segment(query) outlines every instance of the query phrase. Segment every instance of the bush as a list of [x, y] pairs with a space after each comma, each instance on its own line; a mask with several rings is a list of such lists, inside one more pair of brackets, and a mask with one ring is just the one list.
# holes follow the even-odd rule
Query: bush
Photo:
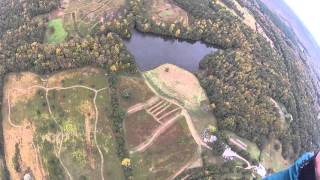
[[17, 172], [21, 172], [21, 165], [20, 167], [21, 158], [19, 145], [17, 142], [15, 145], [15, 153], [13, 159], [12, 159], [15, 171]]

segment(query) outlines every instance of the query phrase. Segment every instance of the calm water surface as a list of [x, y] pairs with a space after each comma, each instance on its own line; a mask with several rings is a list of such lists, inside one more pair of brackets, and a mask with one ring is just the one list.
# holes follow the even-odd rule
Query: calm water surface
[[204, 44], [199, 42], [193, 43], [171, 39], [165, 39], [159, 36], [149, 34], [145, 34], [135, 31], [134, 30], [132, 38], [128, 41], [124, 41], [128, 49], [134, 56], [139, 67], [143, 71], [150, 70], [162, 64], [169, 63], [174, 64], [190, 71], [195, 72], [198, 70], [199, 63], [202, 59], [202, 58], [208, 54], [216, 51], [216, 48], [209, 47]]

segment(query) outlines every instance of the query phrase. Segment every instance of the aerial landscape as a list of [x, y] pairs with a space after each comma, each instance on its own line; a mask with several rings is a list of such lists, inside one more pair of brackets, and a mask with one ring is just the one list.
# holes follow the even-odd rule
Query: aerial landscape
[[260, 179], [286, 168], [304, 152], [320, 149], [320, 76], [317, 61], [320, 49], [298, 18], [290, 18], [293, 14], [283, 1], [249, 0], [23, 0], [0, 0], [0, 83], [1, 87], [0, 180], [125, 180], [208, 179], [226, 180], [232, 179], [247, 180]]

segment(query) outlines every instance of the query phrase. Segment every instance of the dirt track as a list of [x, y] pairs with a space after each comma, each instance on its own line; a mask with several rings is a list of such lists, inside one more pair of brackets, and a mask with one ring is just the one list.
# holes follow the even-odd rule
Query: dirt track
[[[101, 176], [102, 180], [104, 180], [104, 171], [103, 173], [104, 165], [104, 158], [101, 150], [97, 142], [96, 134], [97, 130], [98, 113], [98, 109], [96, 103], [96, 98], [98, 93], [102, 91], [107, 89], [107, 87], [98, 90], [86, 86], [80, 85], [75, 85], [67, 87], [50, 87], [50, 88], [38, 85], [35, 85], [30, 87], [21, 89], [22, 88], [13, 88], [12, 90], [20, 91], [24, 93], [28, 93], [29, 90], [34, 89], [42, 89], [46, 91], [46, 98], [49, 114], [52, 115], [50, 104], [48, 97], [48, 92], [52, 90], [65, 90], [77, 88], [82, 88], [87, 89], [94, 92], [95, 94], [94, 99], [93, 97], [93, 102], [95, 110], [95, 118], [94, 137], [95, 143], [100, 155], [101, 161], [101, 167], [100, 172], [101, 170]], [[58, 157], [60, 161], [70, 180], [74, 180], [71, 174], [68, 170], [63, 163], [63, 162], [60, 157], [60, 153], [62, 148], [63, 140], [64, 135], [61, 127], [57, 122], [54, 118], [62, 133], [62, 135], [59, 149], [58, 153]], [[11, 95], [7, 94], [8, 112], [8, 121], [10, 125], [14, 128], [23, 128], [23, 126], [14, 124], [11, 120], [11, 111], [10, 96]], [[44, 177], [39, 174], [35, 177], [40, 177], [36, 179], [44, 179]], [[31, 155], [35, 153], [28, 153], [30, 157]], [[30, 138], [31, 140], [34, 138]], [[10, 173], [13, 174], [13, 172]]]
[[157, 128], [150, 138], [148, 139], [144, 142], [133, 149], [130, 153], [142, 152], [146, 150], [147, 148], [151, 146], [156, 139], [169, 128], [177, 121], [180, 114], [177, 114], [176, 116], [172, 118], [164, 124]]
[[[170, 99], [160, 95], [149, 83], [145, 77], [144, 78], [147, 85], [159, 98], [164, 100], [169, 103], [177, 106], [182, 109], [182, 112], [178, 114], [174, 117], [172, 118], [168, 121], [162, 124], [159, 128], [155, 130], [151, 137], [133, 149], [130, 153], [142, 152], [144, 151], [153, 144], [156, 139], [176, 122], [177, 118], [181, 115], [185, 117], [189, 130], [193, 138], [198, 145], [199, 148], [204, 147], [208, 149], [212, 149], [207, 144], [203, 142], [197, 131], [189, 114], [186, 109], [173, 99]], [[173, 179], [178, 176], [186, 169], [190, 166], [191, 162], [191, 161], [182, 166], [174, 175], [173, 175], [168, 179]], [[144, 108], [143, 103], [139, 103], [129, 108], [128, 112], [132, 113], [136, 112], [136, 111]]]

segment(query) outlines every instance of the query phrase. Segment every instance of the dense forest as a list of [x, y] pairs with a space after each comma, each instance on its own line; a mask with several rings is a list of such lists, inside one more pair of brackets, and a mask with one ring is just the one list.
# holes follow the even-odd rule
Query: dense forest
[[[239, 18], [234, 17], [231, 13], [214, 1], [200, 0], [195, 1], [187, 0], [173, 0], [176, 4], [188, 12], [190, 26], [186, 27], [178, 22], [174, 24], [160, 24], [152, 20], [148, 14], [148, 7], [143, 5], [145, 1], [133, 3], [137, 16], [136, 25], [137, 29], [143, 32], [153, 33], [193, 41], [200, 40], [221, 49], [218, 53], [206, 56], [200, 64], [200, 71], [198, 76], [209, 97], [210, 101], [215, 104], [214, 114], [217, 116], [219, 128], [234, 131], [240, 135], [253, 141], [262, 149], [272, 139], [276, 138], [282, 142], [283, 150], [282, 154], [286, 158], [293, 159], [301, 152], [318, 148], [318, 133], [314, 130], [320, 125], [317, 121], [316, 98], [315, 100], [316, 90], [307, 67], [300, 56], [301, 51], [299, 49], [291, 29], [286, 25], [259, 1], [250, 1], [239, 0], [240, 4], [250, 10], [267, 35], [275, 45], [275, 50], [271, 47], [269, 42], [261, 35], [242, 23]], [[278, 110], [275, 108], [274, 101], [284, 106], [288, 114], [283, 122]]]
[[[181, 22], [169, 23], [157, 23], [149, 16], [147, 0], [127, 0], [127, 7], [121, 17], [117, 17], [114, 21], [98, 24], [89, 36], [68, 36], [67, 41], [55, 44], [44, 43], [45, 35], [49, 18], [47, 13], [59, 7], [61, 2], [57, 0], [27, 0], [23, 1], [13, 0], [1, 0], [0, 5], [0, 65], [1, 87], [5, 75], [10, 72], [18, 72], [28, 70], [42, 74], [89, 65], [93, 65], [105, 68], [112, 74], [122, 72], [131, 73], [138, 72], [133, 58], [126, 48], [121, 38], [131, 38], [130, 30], [134, 27], [142, 32], [155, 34], [192, 41], [200, 41], [220, 49], [217, 53], [207, 55], [199, 65], [200, 71], [197, 75], [211, 102], [215, 107], [213, 111], [218, 120], [218, 129], [236, 131], [238, 135], [255, 142], [261, 150], [272, 139], [279, 139], [283, 147], [283, 156], [290, 159], [295, 158], [301, 151], [313, 150], [319, 146], [318, 142], [319, 132], [315, 131], [319, 128], [315, 106], [315, 89], [308, 71], [299, 55], [294, 35], [279, 19], [258, 0], [252, 1], [238, 0], [239, 4], [247, 8], [252, 12], [266, 34], [275, 45], [274, 50], [264, 37], [247, 26], [239, 19], [215, 1], [203, 0], [172, 0], [173, 3], [188, 12], [189, 25], [185, 25]], [[128, 153], [124, 146], [122, 123], [124, 114], [118, 103], [117, 96], [113, 96], [113, 130], [117, 135], [119, 157], [125, 157]], [[233, 166], [226, 164], [224, 170], [209, 165], [195, 171], [194, 178], [219, 174], [232, 170]], [[284, 105], [289, 115], [283, 122], [278, 109], [274, 106], [274, 101]], [[232, 1], [224, 0], [225, 4], [232, 9], [236, 9]], [[111, 86], [117, 83], [113, 76], [109, 79]], [[1, 155], [3, 156], [3, 144], [1, 140]], [[249, 172], [243, 171], [243, 177], [247, 176]], [[292, 148], [295, 154], [289, 154]], [[127, 178], [131, 172], [127, 171]], [[2, 175], [7, 176], [5, 171]], [[241, 16], [240, 12], [236, 13]]]

